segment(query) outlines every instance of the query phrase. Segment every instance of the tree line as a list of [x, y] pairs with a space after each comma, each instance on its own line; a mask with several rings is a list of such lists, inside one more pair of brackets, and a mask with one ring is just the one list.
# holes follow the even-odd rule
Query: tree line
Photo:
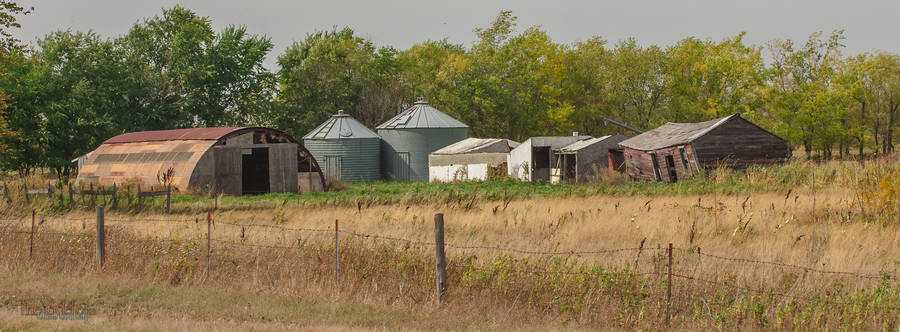
[[372, 128], [397, 113], [421, 95], [441, 110], [471, 126], [470, 136], [518, 139], [542, 135], [631, 133], [602, 121], [607, 117], [647, 130], [667, 122], [697, 122], [738, 113], [822, 159], [891, 153], [900, 103], [900, 56], [879, 50], [855, 55], [843, 55], [844, 32], [814, 33], [804, 42], [772, 41], [762, 46], [745, 43], [743, 33], [717, 41], [689, 37], [667, 47], [641, 45], [633, 38], [610, 43], [598, 36], [571, 44], [555, 43], [539, 25], [517, 31], [515, 15], [503, 10], [489, 26], [475, 29], [476, 41], [468, 46], [445, 40], [427, 40], [404, 50], [376, 45], [348, 28], [317, 31], [306, 35], [277, 56], [278, 71], [269, 71], [262, 63], [274, 46], [268, 37], [248, 33], [245, 27], [231, 26], [214, 32], [210, 19], [178, 5], [136, 23], [122, 36], [109, 38], [93, 33], [67, 30], [51, 33], [32, 45], [24, 46], [8, 33], [17, 26], [16, 17], [30, 12], [8, 0], [0, 0], [0, 47], [0, 167], [14, 171], [46, 166], [68, 175], [72, 159], [91, 150], [111, 136], [132, 131], [212, 126], [270, 126], [300, 137], [341, 108]]

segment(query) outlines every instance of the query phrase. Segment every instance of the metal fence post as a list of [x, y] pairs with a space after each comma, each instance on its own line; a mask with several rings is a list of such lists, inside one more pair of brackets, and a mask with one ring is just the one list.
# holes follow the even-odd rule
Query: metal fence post
[[337, 218], [335, 221], [335, 280], [339, 279], [339, 271], [340, 273], [339, 264], [340, 259], [339, 248], [339, 222]]
[[72, 191], [72, 187], [71, 182], [67, 182], [68, 190], [69, 204], [75, 205], [74, 204], [74, 203]]
[[138, 208], [138, 212], [141, 212], [143, 208], [143, 199], [141, 195], [141, 188], [139, 184], [137, 186], [137, 190]]
[[104, 208], [101, 206], [96, 206], [96, 236], [97, 250], [98, 266], [102, 269], [104, 261], [105, 255], [105, 241], [104, 218]]
[[23, 190], [25, 195], [26, 201], [26, 203], [30, 203], [30, 199], [27, 186], [27, 182], [24, 182], [23, 180]]
[[673, 247], [672, 243], [669, 243], [668, 252], [668, 269], [667, 286], [666, 309], [666, 325], [669, 325], [670, 317], [671, 294], [672, 284], [672, 265], [673, 259], [672, 257]]
[[117, 197], [117, 186], [115, 182], [113, 185], [112, 193], [113, 207], [117, 208], [117, 202], [118, 204]]
[[436, 272], [435, 276], [436, 284], [436, 294], [437, 304], [440, 305], [443, 303], [443, 298], [447, 288], [446, 281], [447, 277], [446, 270], [446, 262], [444, 238], [444, 226], [443, 213], [438, 213], [434, 215], [435, 233], [435, 243], [436, 265]]

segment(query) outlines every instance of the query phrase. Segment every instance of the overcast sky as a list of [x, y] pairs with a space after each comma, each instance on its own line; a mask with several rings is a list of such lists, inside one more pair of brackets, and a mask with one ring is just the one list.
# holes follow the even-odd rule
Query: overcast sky
[[162, 9], [179, 4], [211, 19], [216, 30], [228, 25], [245, 25], [250, 32], [270, 36], [275, 46], [265, 65], [276, 70], [275, 59], [292, 41], [303, 39], [306, 34], [318, 30], [349, 26], [378, 45], [390, 45], [402, 50], [420, 41], [445, 39], [470, 46], [474, 38], [473, 28], [487, 26], [501, 10], [508, 9], [517, 17], [519, 30], [538, 24], [557, 42], [568, 43], [599, 36], [611, 42], [634, 36], [641, 44], [670, 45], [687, 36], [717, 40], [746, 30], [748, 42], [760, 45], [771, 39], [805, 40], [811, 32], [846, 29], [845, 54], [876, 50], [900, 53], [900, 0], [748, 0], [643, 0], [621, 1], [537, 1], [527, 0], [507, 1], [473, 0], [435, 1], [368, 0], [341, 1], [259, 0], [194, 0], [172, 1], [94, 0], [20, 0], [20, 4], [35, 7], [35, 12], [21, 19], [23, 28], [15, 34], [26, 43], [59, 29], [92, 30], [108, 37], [123, 35], [138, 19], [159, 15]]

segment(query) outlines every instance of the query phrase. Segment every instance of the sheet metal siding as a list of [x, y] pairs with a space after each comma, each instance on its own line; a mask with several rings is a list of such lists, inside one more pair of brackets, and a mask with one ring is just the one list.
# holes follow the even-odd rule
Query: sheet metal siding
[[531, 181], [531, 160], [532, 140], [528, 139], [517, 147], [511, 151], [507, 159], [508, 174], [510, 177], [524, 181]]
[[[404, 170], [408, 170], [408, 181], [429, 181], [428, 166], [428, 154], [454, 143], [461, 141], [467, 137], [467, 128], [417, 128], [415, 129], [379, 129], [378, 133], [382, 140], [382, 158], [384, 170], [384, 179], [389, 180], [397, 179], [399, 175], [405, 174]], [[409, 164], [405, 165], [398, 161], [397, 153], [409, 152]]]
[[321, 161], [322, 170], [324, 174], [330, 174], [325, 161], [327, 156], [339, 156], [341, 160], [341, 167], [340, 174], [343, 182], [378, 181], [381, 177], [381, 139], [375, 138], [333, 139], [304, 139], [304, 144], [316, 160]]

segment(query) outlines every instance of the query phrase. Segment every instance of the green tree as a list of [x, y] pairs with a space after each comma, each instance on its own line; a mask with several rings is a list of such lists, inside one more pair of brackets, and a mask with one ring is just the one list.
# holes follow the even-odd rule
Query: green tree
[[745, 45], [743, 41], [744, 33], [719, 42], [701, 41], [695, 38], [687, 38], [667, 49], [666, 81], [668, 121], [690, 122], [701, 121], [747, 111], [760, 106], [756, 95], [765, 83], [764, 63], [760, 54], [760, 48]]
[[347, 111], [368, 126], [373, 127], [399, 110], [399, 101], [392, 98], [401, 87], [397, 75], [397, 52], [391, 48], [377, 48], [369, 41], [354, 35], [353, 29], [345, 28], [341, 30], [321, 31], [309, 35], [302, 41], [293, 43], [278, 59], [279, 66], [277, 104], [272, 123], [298, 137], [305, 134], [340, 109]]
[[199, 126], [242, 125], [251, 120], [265, 117], [274, 86], [273, 77], [261, 64], [273, 45], [267, 37], [248, 35], [244, 27], [229, 26], [219, 33], [212, 31], [210, 19], [178, 6], [163, 11], [162, 15], [135, 24], [128, 33], [117, 41], [127, 79], [124, 86], [123, 97], [128, 102], [129, 116], [120, 126], [123, 131], [147, 129], [162, 129]]

